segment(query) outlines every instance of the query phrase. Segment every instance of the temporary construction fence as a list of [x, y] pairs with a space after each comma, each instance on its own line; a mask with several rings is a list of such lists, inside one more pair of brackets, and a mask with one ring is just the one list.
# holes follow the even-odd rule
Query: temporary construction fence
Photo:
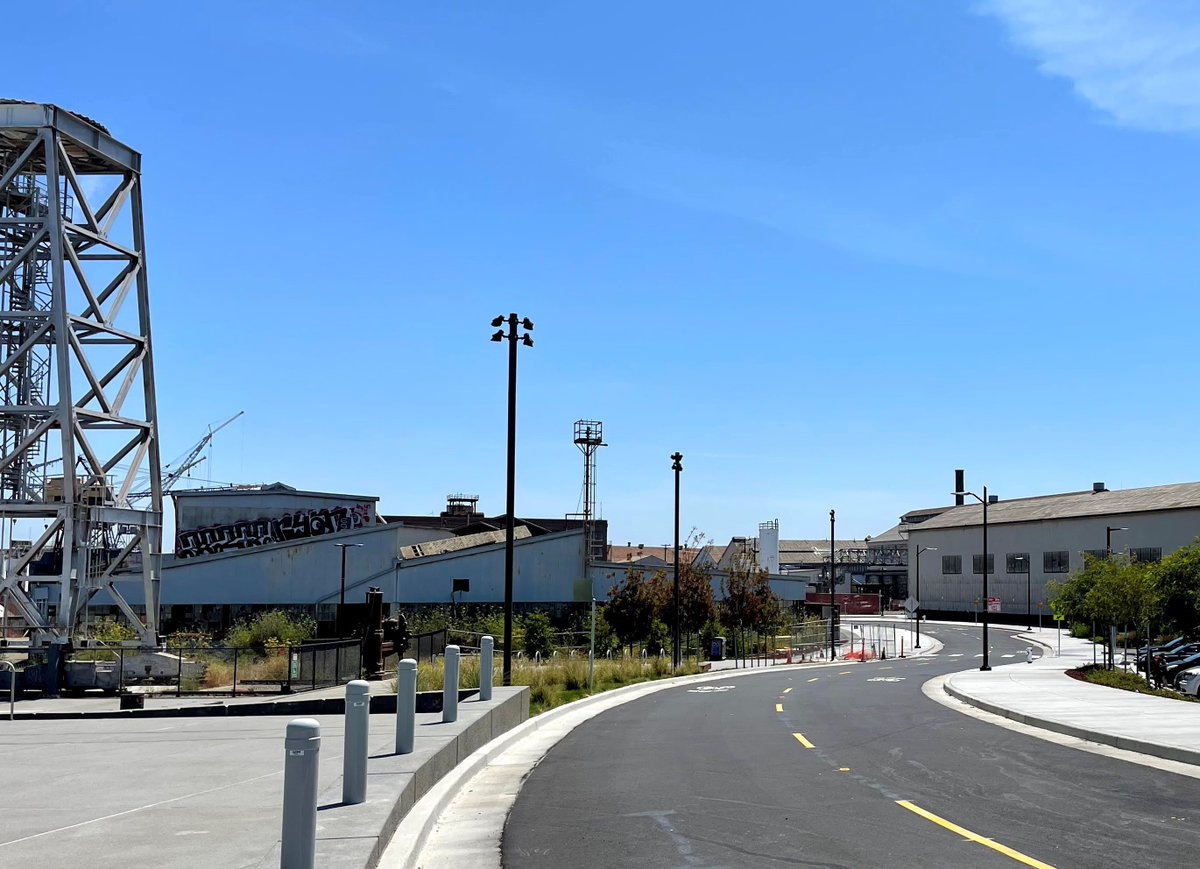
[[843, 636], [846, 642], [839, 654], [843, 659], [860, 661], [899, 657], [906, 652], [904, 645], [906, 632], [900, 632], [896, 624], [872, 622], [844, 623], [842, 627]]

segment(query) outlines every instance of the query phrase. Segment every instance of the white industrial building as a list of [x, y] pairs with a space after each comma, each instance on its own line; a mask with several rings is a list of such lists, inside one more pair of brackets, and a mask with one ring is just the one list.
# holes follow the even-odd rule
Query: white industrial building
[[[1037, 620], [1040, 603], [1046, 603], [1046, 584], [1052, 580], [1065, 580], [1082, 566], [1085, 552], [1102, 558], [1111, 540], [1112, 553], [1126, 553], [1140, 561], [1156, 561], [1200, 537], [1200, 483], [1187, 483], [1123, 490], [1110, 490], [1096, 482], [1091, 490], [1010, 500], [998, 500], [987, 507], [988, 597], [993, 599], [991, 610], [1020, 620], [1028, 614]], [[918, 523], [900, 525], [900, 535], [907, 537], [909, 594], [918, 595], [923, 613], [971, 612], [988, 606], [983, 598], [983, 505], [975, 503], [938, 509]], [[1048, 606], [1042, 607], [1043, 618], [1052, 619]]]

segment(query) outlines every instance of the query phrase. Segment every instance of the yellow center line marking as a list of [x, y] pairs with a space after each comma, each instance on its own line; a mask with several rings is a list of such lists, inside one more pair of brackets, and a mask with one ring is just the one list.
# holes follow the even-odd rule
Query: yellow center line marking
[[1036, 869], [1055, 869], [1052, 865], [1043, 862], [972, 832], [958, 825], [944, 819], [906, 800], [898, 800], [897, 804], [910, 811], [969, 840], [998, 852], [1018, 862]]
[[819, 680], [820, 677], [809, 678], [808, 682], [811, 683]]
[[786, 695], [787, 694], [791, 692], [792, 689], [793, 688], [789, 687], [785, 689], [782, 693]]
[[783, 706], [780, 702], [775, 705], [775, 710], [778, 714], [783, 712]]
[[838, 771], [841, 772], [849, 772], [851, 768], [845, 767], [840, 767]]
[[805, 748], [810, 749], [814, 748], [814, 745], [800, 733], [793, 733], [794, 738], [802, 744]]

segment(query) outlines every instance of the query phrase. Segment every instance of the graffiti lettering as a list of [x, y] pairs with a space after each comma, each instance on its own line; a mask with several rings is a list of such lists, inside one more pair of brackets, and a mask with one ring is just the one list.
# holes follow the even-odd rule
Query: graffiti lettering
[[179, 559], [306, 538], [364, 527], [370, 522], [370, 509], [368, 505], [359, 504], [348, 507], [341, 506], [328, 509], [295, 512], [279, 518], [262, 518], [178, 532], [176, 540], [175, 554]]

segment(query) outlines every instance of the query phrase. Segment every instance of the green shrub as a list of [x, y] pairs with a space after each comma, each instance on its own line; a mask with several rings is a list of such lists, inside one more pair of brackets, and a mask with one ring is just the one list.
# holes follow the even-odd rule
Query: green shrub
[[1147, 683], [1145, 678], [1134, 673], [1121, 670], [1107, 670], [1100, 666], [1087, 665], [1079, 669], [1088, 682], [1099, 685], [1174, 699], [1195, 701], [1195, 698], [1168, 689], [1152, 689]]
[[290, 645], [295, 645], [314, 636], [316, 628], [315, 620], [310, 616], [285, 610], [270, 610], [258, 614], [248, 621], [241, 621], [230, 628], [225, 637], [226, 644], [238, 648], [249, 648], [265, 656], [268, 649], [276, 649]]

